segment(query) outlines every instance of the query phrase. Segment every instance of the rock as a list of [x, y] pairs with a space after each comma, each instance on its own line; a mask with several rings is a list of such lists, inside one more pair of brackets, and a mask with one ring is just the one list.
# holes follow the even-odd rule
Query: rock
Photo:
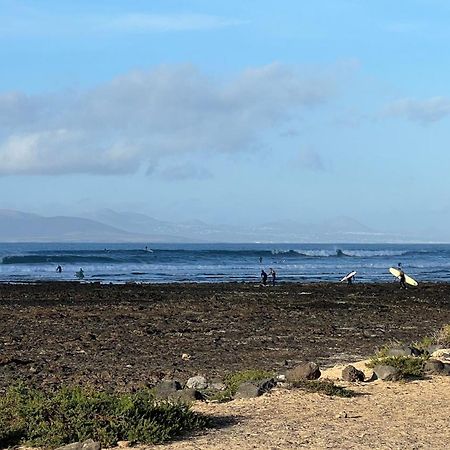
[[420, 356], [423, 352], [420, 350], [414, 347], [402, 346], [398, 346], [390, 348], [386, 351], [386, 356], [393, 357], [399, 357], [406, 356], [404, 357], [416, 356]]
[[347, 365], [342, 371], [342, 377], [341, 375], [342, 380], [350, 382], [364, 381], [365, 377], [364, 373], [353, 366], [351, 365]]
[[319, 367], [316, 363], [312, 362], [304, 362], [299, 364], [293, 368], [286, 371], [286, 380], [291, 383], [296, 381], [309, 380], [314, 380], [319, 378], [321, 374]]
[[188, 353], [183, 353], [181, 357], [183, 361], [184, 360], [189, 360], [191, 359], [191, 355], [187, 354]]
[[348, 416], [347, 412], [343, 411], [341, 412], [335, 416], [337, 417], [335, 418], [347, 418]]
[[167, 399], [174, 393], [182, 389], [181, 385], [178, 381], [174, 380], [164, 380], [158, 384], [154, 387], [155, 396], [158, 398], [163, 399]]
[[58, 448], [55, 450], [100, 450], [101, 446], [99, 442], [96, 442], [91, 439], [89, 439], [83, 442], [78, 442], [72, 443]]
[[216, 391], [222, 391], [226, 390], [227, 386], [221, 381], [214, 381], [209, 384], [209, 389]]
[[173, 393], [169, 396], [169, 400], [177, 402], [188, 403], [195, 402], [193, 401], [200, 400], [204, 400], [204, 398], [202, 394], [197, 390], [195, 389], [189, 388], [187, 389], [179, 390]]
[[402, 377], [400, 371], [396, 368], [392, 366], [384, 365], [378, 365], [374, 367], [374, 373], [376, 374], [377, 378], [382, 380], [385, 381], [397, 381], [401, 379]]
[[442, 360], [450, 360], [450, 349], [446, 348], [440, 348], [431, 353], [431, 356], [434, 358]]
[[121, 448], [126, 448], [131, 447], [131, 442], [129, 441], [118, 441], [117, 444], [118, 447]]
[[186, 383], [186, 388], [191, 389], [195, 389], [200, 390], [205, 389], [208, 387], [208, 383], [205, 377], [199, 375], [189, 378]]
[[284, 374], [280, 374], [276, 376], [276, 381], [279, 382], [285, 382], [286, 380], [286, 375]]
[[257, 397], [269, 391], [276, 386], [276, 382], [273, 378], [260, 381], [250, 381], [242, 383], [239, 387], [236, 393], [233, 398], [236, 399], [248, 398], [252, 398]]
[[430, 359], [425, 363], [424, 367], [424, 371], [429, 374], [443, 375], [447, 375], [447, 373], [445, 365], [442, 361], [435, 359]]

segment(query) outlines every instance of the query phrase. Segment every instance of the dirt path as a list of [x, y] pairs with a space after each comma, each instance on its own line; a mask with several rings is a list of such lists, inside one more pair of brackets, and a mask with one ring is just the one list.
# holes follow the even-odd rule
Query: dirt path
[[161, 446], [145, 447], [149, 449], [170, 450], [221, 450], [266, 449], [270, 450], [299, 449], [384, 449], [449, 449], [450, 429], [448, 422], [450, 407], [450, 377], [435, 377], [431, 379], [404, 383], [388, 383], [380, 381], [356, 385], [353, 389], [362, 395], [350, 399], [332, 398], [317, 394], [307, 394], [301, 391], [276, 390], [262, 397], [249, 400], [239, 400], [224, 404], [197, 404], [194, 409], [223, 419], [223, 427], [189, 439]]

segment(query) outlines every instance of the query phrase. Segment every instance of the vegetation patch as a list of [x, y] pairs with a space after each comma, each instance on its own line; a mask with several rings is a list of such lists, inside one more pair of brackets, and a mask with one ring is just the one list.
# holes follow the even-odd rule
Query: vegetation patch
[[446, 346], [450, 346], [450, 324], [446, 324], [437, 332], [436, 339], [436, 343], [440, 345]]
[[335, 384], [331, 381], [323, 380], [303, 380], [292, 383], [292, 387], [301, 389], [307, 392], [324, 394], [330, 396], [335, 396], [347, 398], [356, 396], [355, 392], [351, 390]]
[[370, 359], [370, 361], [366, 364], [368, 368], [373, 368], [378, 365], [386, 365], [391, 366], [396, 368], [400, 371], [400, 375], [404, 378], [419, 377], [423, 377], [424, 373], [424, 366], [425, 362], [428, 358], [427, 356], [419, 357], [408, 357], [404, 356], [394, 357], [380, 357], [377, 355]]
[[148, 389], [131, 394], [121, 394], [98, 392], [77, 387], [62, 388], [50, 393], [20, 385], [10, 389], [0, 397], [0, 448], [22, 445], [51, 448], [90, 438], [100, 442], [104, 446], [112, 446], [122, 439], [133, 443], [154, 444], [161, 443], [187, 432], [203, 428], [209, 425], [209, 420], [205, 417], [193, 412], [186, 404], [157, 401]]
[[212, 400], [222, 402], [230, 401], [236, 393], [240, 385], [245, 382], [252, 381], [261, 381], [270, 378], [274, 376], [273, 372], [256, 369], [250, 369], [248, 370], [235, 372], [227, 375], [223, 381], [226, 386], [225, 390], [218, 393], [214, 393], [209, 399]]

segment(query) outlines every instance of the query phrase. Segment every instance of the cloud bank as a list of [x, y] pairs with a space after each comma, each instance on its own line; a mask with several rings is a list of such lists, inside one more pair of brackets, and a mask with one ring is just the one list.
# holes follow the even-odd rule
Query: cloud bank
[[409, 98], [403, 99], [390, 103], [385, 110], [385, 114], [389, 116], [397, 116], [412, 121], [427, 124], [441, 120], [450, 114], [450, 98], [438, 96], [423, 100], [418, 100]]
[[334, 85], [332, 77], [305, 78], [297, 68], [278, 64], [248, 69], [227, 80], [220, 80], [206, 75], [191, 65], [161, 66], [148, 71], [132, 72], [90, 90], [55, 92], [50, 94], [30, 95], [19, 92], [0, 93], [0, 174], [63, 174], [72, 173], [111, 174], [134, 173], [142, 167], [146, 170], [165, 157], [187, 156], [197, 152], [220, 153], [239, 152], [253, 148], [264, 139], [265, 133], [329, 99], [333, 95]]

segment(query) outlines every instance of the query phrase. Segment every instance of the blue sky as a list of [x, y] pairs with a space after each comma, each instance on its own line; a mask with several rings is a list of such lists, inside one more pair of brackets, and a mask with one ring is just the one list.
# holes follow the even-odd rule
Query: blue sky
[[420, 233], [425, 241], [434, 235], [434, 230], [445, 229], [450, 218], [449, 155], [450, 86], [449, 82], [450, 3], [442, 0], [376, 1], [195, 1], [0, 1], [0, 188], [6, 195], [1, 196], [0, 207], [47, 214], [77, 214], [101, 208], [139, 211], [164, 220], [201, 220], [220, 223], [249, 224], [288, 219], [311, 223], [347, 215], [375, 229]]

